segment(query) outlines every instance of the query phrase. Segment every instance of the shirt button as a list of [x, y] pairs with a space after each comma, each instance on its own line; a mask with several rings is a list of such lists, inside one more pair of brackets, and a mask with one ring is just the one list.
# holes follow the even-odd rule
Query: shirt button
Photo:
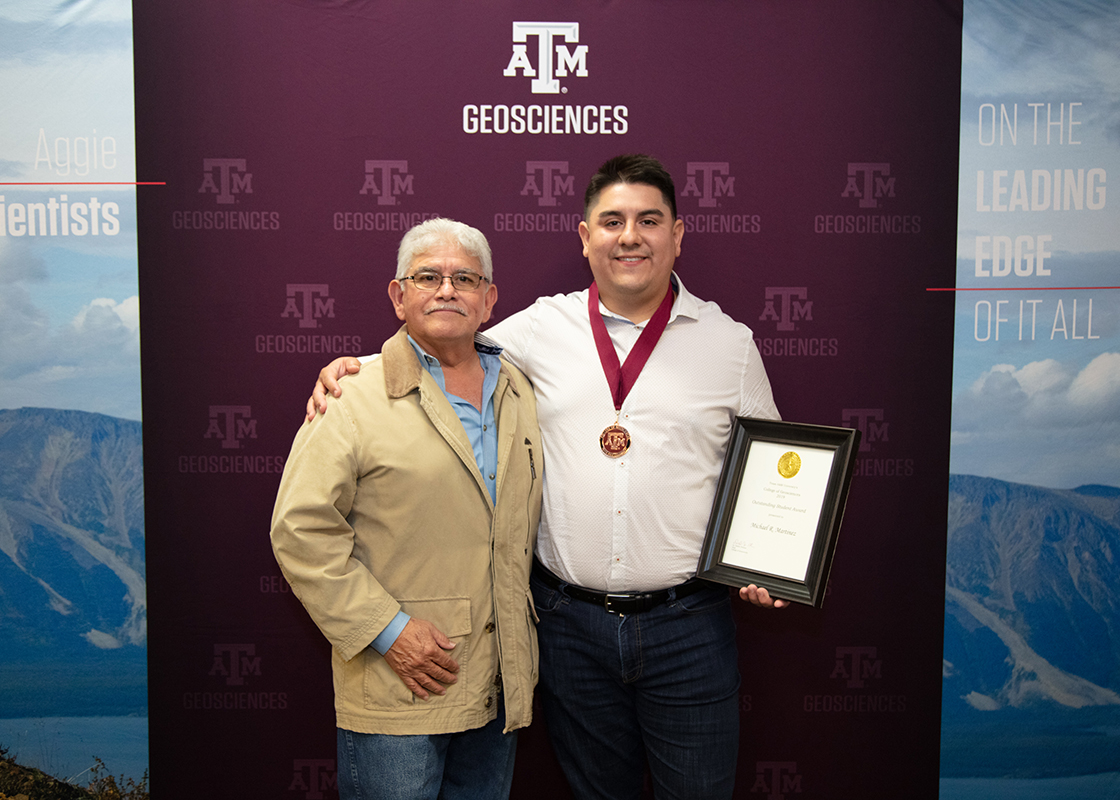
[[486, 708], [490, 708], [492, 704], [493, 700], [493, 698], [488, 696], [485, 700], [484, 704]]
[[494, 632], [496, 626], [492, 620], [486, 624], [485, 629], [486, 633], [490, 633]]

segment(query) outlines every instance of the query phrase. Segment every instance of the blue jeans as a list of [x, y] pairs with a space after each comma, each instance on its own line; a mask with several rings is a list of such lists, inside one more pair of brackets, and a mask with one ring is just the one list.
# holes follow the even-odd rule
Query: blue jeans
[[480, 728], [452, 734], [420, 735], [362, 734], [338, 728], [338, 785], [340, 800], [505, 800], [509, 795], [513, 775], [517, 732], [503, 734], [504, 711], [500, 710], [497, 719]]
[[733, 792], [739, 732], [738, 655], [729, 595], [726, 587], [712, 587], [637, 614], [618, 616], [596, 605], [568, 597], [562, 588], [551, 589], [534, 576], [531, 585], [539, 620], [540, 666], [540, 694], [553, 748], [576, 797], [620, 800], [640, 797], [647, 761], [656, 798], [730, 798]]

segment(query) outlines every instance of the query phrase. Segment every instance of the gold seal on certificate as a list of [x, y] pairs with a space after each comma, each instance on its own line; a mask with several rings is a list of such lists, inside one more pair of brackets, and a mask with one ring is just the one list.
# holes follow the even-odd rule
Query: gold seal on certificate
[[780, 475], [784, 478], [789, 479], [795, 476], [801, 468], [801, 458], [795, 451], [786, 451], [779, 459], [777, 465], [777, 469]]
[[602, 452], [612, 458], [618, 458], [627, 452], [631, 442], [630, 435], [626, 429], [616, 423], [609, 426], [601, 433], [599, 442]]

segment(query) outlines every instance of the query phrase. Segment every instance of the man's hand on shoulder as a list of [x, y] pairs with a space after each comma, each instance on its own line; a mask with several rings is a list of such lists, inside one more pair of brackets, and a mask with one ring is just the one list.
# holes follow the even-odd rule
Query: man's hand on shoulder
[[747, 601], [756, 606], [767, 608], [783, 608], [789, 605], [789, 601], [770, 597], [768, 590], [752, 584], [739, 590], [739, 595], [742, 600]]
[[335, 397], [341, 396], [341, 390], [338, 379], [348, 374], [357, 374], [360, 370], [361, 364], [357, 358], [350, 356], [343, 356], [335, 359], [321, 370], [312, 394], [306, 405], [306, 421], [313, 421], [317, 413], [326, 413], [328, 392]]
[[459, 664], [447, 653], [456, 646], [431, 622], [413, 617], [408, 622], [394, 643], [384, 655], [385, 660], [412, 692], [421, 699], [428, 699], [429, 692], [439, 695], [447, 693], [444, 685], [456, 683]]

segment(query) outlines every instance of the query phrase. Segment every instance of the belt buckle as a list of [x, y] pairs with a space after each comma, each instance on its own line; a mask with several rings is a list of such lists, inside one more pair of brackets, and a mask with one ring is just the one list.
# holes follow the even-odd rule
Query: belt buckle
[[611, 607], [613, 603], [626, 601], [632, 598], [626, 594], [617, 594], [607, 593], [604, 597], [604, 608], [608, 613], [617, 614], [623, 617], [624, 613], [622, 610]]

